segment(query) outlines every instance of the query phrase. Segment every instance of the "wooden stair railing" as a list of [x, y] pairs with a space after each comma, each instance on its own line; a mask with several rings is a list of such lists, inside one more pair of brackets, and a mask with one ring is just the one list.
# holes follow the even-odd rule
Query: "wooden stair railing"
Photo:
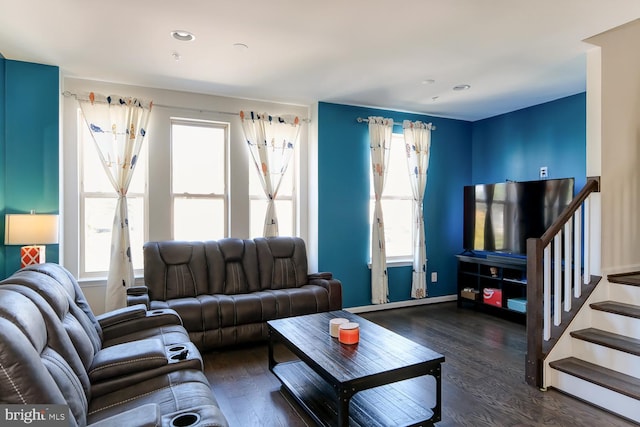
[[[543, 375], [544, 359], [597, 282], [591, 276], [589, 238], [589, 196], [594, 192], [599, 192], [599, 177], [587, 179], [586, 184], [557, 219], [540, 238], [527, 238], [527, 348], [525, 372], [527, 384], [543, 388]], [[561, 319], [564, 311], [566, 319]]]

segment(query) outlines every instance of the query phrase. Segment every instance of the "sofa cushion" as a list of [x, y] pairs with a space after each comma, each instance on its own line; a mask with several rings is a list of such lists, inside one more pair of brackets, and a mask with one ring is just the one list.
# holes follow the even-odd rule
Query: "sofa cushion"
[[102, 329], [82, 291], [78, 282], [69, 271], [60, 264], [52, 263], [44, 263], [42, 264], [35, 264], [25, 267], [22, 271], [34, 271], [48, 276], [54, 279], [58, 285], [62, 287], [69, 296], [75, 305], [84, 315], [86, 319], [80, 319], [80, 316], [77, 316], [84, 325], [91, 324], [97, 332], [97, 341], [102, 340]]
[[[84, 361], [88, 362], [94, 352], [98, 351], [101, 347], [102, 336], [96, 328], [93, 322], [80, 307], [75, 304], [72, 297], [75, 293], [75, 288], [64, 280], [62, 284], [48, 269], [41, 271], [29, 268], [17, 272], [0, 283], [4, 285], [20, 285], [31, 289], [38, 293], [50, 306], [64, 323], [66, 328], [72, 332], [71, 337], [82, 356]], [[87, 341], [92, 348], [87, 348]]]
[[144, 258], [145, 284], [149, 287], [149, 299], [154, 300], [165, 300], [184, 297], [194, 297], [198, 295], [208, 293], [207, 280], [207, 268], [204, 253], [204, 246], [202, 242], [162, 241], [164, 242], [146, 242], [143, 248]]
[[208, 406], [215, 411], [215, 415], [210, 413], [211, 418], [202, 420], [202, 425], [213, 426], [227, 425], [223, 415], [218, 409], [217, 403], [212, 394], [208, 381], [202, 372], [194, 370], [182, 370], [143, 381], [139, 383], [99, 397], [90, 401], [88, 413], [88, 422], [92, 423], [131, 409], [148, 404], [153, 404], [157, 405], [162, 415], [204, 406]]
[[[0, 340], [2, 344], [0, 354], [0, 402], [25, 404], [34, 403], [68, 404], [73, 415], [79, 424], [84, 424], [88, 402], [88, 379], [81, 363], [70, 351], [73, 347], [51, 311], [45, 319], [38, 308], [28, 297], [3, 287], [0, 291]], [[64, 357], [59, 350], [64, 350]]]
[[257, 251], [254, 241], [231, 238], [227, 238], [216, 241], [208, 241], [204, 243], [208, 268], [209, 288], [209, 294], [221, 294], [232, 295], [260, 291]]
[[330, 310], [329, 297], [327, 290], [319, 286], [311, 285], [305, 285], [299, 288], [279, 289], [276, 290], [264, 291], [273, 294], [277, 302], [277, 318], [316, 313]]
[[302, 239], [290, 237], [271, 237], [267, 238], [255, 238], [260, 274], [260, 284], [262, 290], [271, 289], [281, 289], [299, 287], [307, 284], [308, 268], [305, 243]]
[[[64, 290], [55, 284], [46, 283], [55, 280], [48, 276], [31, 271], [20, 271], [5, 281], [1, 289], [9, 289], [26, 296], [38, 307], [50, 327], [54, 327], [55, 320], [59, 321], [66, 334], [71, 341], [76, 354], [80, 359], [85, 369], [89, 367], [95, 354], [100, 347], [100, 343], [91, 340], [98, 337], [92, 325], [82, 325], [72, 313], [71, 309], [79, 310], [70, 300]], [[66, 350], [59, 347], [60, 352]]]
[[264, 322], [268, 320], [276, 318], [277, 314], [276, 299], [270, 292], [255, 292], [253, 293], [234, 295], [219, 295], [220, 307], [220, 326], [225, 327], [230, 326]]

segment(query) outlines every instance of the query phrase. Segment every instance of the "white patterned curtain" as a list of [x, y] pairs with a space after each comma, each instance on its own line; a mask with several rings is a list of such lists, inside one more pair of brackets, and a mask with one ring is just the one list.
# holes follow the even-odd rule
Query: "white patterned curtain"
[[426, 186], [430, 152], [431, 136], [431, 124], [426, 124], [419, 121], [415, 122], [405, 120], [403, 123], [404, 135], [407, 157], [407, 163], [413, 198], [413, 217], [412, 231], [413, 253], [413, 264], [411, 298], [423, 298], [428, 295], [426, 283], [427, 265], [424, 221], [423, 200]]
[[381, 201], [387, 173], [387, 168], [390, 151], [393, 124], [393, 120], [380, 117], [368, 117], [373, 184], [375, 200], [373, 216], [371, 246], [371, 262], [372, 304], [382, 304], [388, 302], [388, 281], [383, 213]]
[[127, 201], [127, 191], [133, 175], [140, 150], [144, 140], [152, 106], [152, 102], [146, 102], [133, 98], [97, 95], [92, 92], [86, 98], [78, 97], [79, 104], [107, 176], [118, 196], [112, 230], [110, 260], [105, 303], [105, 310], [109, 311], [126, 306], [126, 289], [134, 284], [134, 274], [131, 256]]
[[249, 148], [267, 200], [267, 207], [264, 224], [263, 237], [279, 236], [278, 223], [275, 202], [282, 179], [286, 171], [300, 132], [300, 119], [296, 116], [272, 116], [265, 113], [259, 114], [252, 111], [248, 112], [240, 111], [240, 115], [243, 132]]

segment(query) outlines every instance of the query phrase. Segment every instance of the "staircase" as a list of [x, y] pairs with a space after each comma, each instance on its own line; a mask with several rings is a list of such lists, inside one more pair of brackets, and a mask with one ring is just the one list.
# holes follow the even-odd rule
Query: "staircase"
[[597, 286], [587, 300], [587, 305], [572, 321], [564, 335], [558, 340], [546, 359], [544, 373], [544, 385], [557, 389], [635, 422], [640, 423], [640, 273], [628, 273], [609, 276]]
[[599, 266], [594, 268], [591, 240], [591, 208], [593, 197], [599, 190], [599, 177], [588, 178], [586, 184], [559, 217], [540, 238], [527, 239], [527, 349], [525, 375], [527, 383], [543, 390], [552, 387], [603, 409], [640, 424], [640, 272], [611, 274], [604, 278], [598, 277]]

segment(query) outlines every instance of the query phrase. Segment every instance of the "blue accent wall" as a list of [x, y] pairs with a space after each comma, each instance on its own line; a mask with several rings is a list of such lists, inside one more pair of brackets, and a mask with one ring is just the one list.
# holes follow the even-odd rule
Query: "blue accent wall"
[[[59, 71], [58, 67], [2, 59], [3, 67], [0, 101], [0, 129], [2, 133], [1, 143], [4, 157], [1, 162], [0, 181], [2, 185], [1, 202], [3, 213], [27, 213], [34, 209], [38, 213], [59, 213]], [[0, 267], [5, 276], [10, 275], [20, 267], [20, 246], [6, 246]], [[59, 245], [48, 245], [47, 250], [47, 261], [59, 262]], [[2, 225], [2, 240], [4, 243], [4, 219]]]
[[[319, 221], [318, 266], [320, 271], [331, 271], [343, 284], [343, 306], [348, 307], [371, 305], [371, 280], [368, 266], [370, 238], [369, 223], [369, 178], [370, 162], [368, 124], [356, 122], [357, 117], [381, 116], [393, 118], [396, 123], [405, 120], [431, 122], [438, 128], [432, 132], [431, 154], [424, 205], [428, 276], [433, 271], [438, 271], [438, 283], [428, 283], [429, 297], [456, 294], [456, 260], [454, 255], [460, 251], [462, 240], [462, 186], [471, 182], [471, 123], [462, 121], [384, 110], [327, 103], [320, 103], [318, 109], [318, 175]], [[389, 298], [391, 302], [409, 300], [411, 288], [411, 266], [389, 267]], [[394, 132], [401, 133], [401, 126], [394, 126]]]
[[574, 177], [576, 194], [586, 183], [586, 93], [581, 93], [572, 96], [479, 121], [473, 123], [472, 156], [472, 184], [503, 182], [507, 180], [526, 181], [539, 179], [539, 169], [543, 166], [548, 167], [549, 178], [557, 178]]
[[[6, 144], [5, 116], [6, 116], [5, 108], [6, 88], [6, 60], [0, 53], [0, 170], [0, 210], [4, 213], [6, 212], [5, 205], [5, 181], [4, 166], [6, 162], [5, 150]], [[0, 277], [5, 270], [4, 268], [6, 256], [4, 242], [4, 215], [0, 223], [0, 230], [2, 230], [0, 237], [0, 260]]]
[[[438, 283], [428, 283], [429, 297], [455, 294], [457, 277], [456, 254], [462, 252], [463, 186], [480, 183], [501, 182], [507, 180], [525, 181], [539, 179], [539, 167], [548, 166], [549, 178], [575, 177], [576, 192], [586, 183], [586, 94], [582, 93], [554, 101], [475, 122], [469, 122], [384, 110], [320, 102], [318, 110], [319, 230], [318, 265], [320, 271], [331, 271], [343, 284], [343, 302], [345, 307], [371, 305], [369, 258], [369, 172], [368, 125], [356, 121], [357, 117], [380, 116], [393, 118], [395, 122], [406, 119], [432, 122], [437, 128], [432, 134], [431, 154], [424, 209], [428, 265], [428, 282], [432, 271], [438, 271]], [[411, 267], [389, 267], [389, 298], [391, 302], [410, 300]], [[402, 132], [398, 125], [393, 132]]]

